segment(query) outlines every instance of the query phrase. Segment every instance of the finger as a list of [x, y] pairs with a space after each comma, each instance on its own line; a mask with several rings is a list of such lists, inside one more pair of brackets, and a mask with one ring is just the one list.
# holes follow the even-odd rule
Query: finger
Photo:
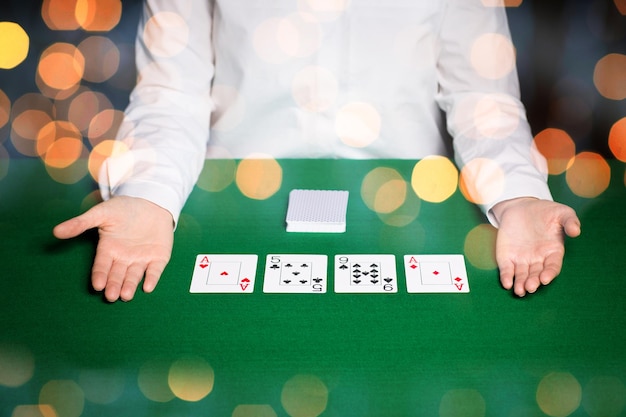
[[118, 262], [114, 262], [112, 265], [108, 275], [104, 294], [106, 299], [110, 302], [115, 302], [120, 298], [120, 294], [125, 275], [128, 268], [125, 264]]
[[561, 272], [563, 260], [563, 255], [560, 253], [552, 253], [545, 258], [543, 270], [540, 275], [540, 280], [543, 285], [546, 285], [553, 281], [556, 276]]
[[509, 290], [513, 287], [514, 271], [514, 266], [512, 262], [506, 261], [508, 262], [499, 262], [499, 266], [500, 282], [504, 289]]
[[531, 264], [529, 268], [529, 273], [524, 285], [525, 290], [529, 293], [533, 293], [537, 291], [541, 284], [539, 276], [543, 269], [543, 263], [539, 262], [534, 262], [536, 263]]
[[145, 266], [141, 264], [133, 264], [126, 270], [126, 274], [120, 291], [120, 299], [123, 301], [128, 301], [132, 300], [136, 292], [136, 290], [144, 275]]
[[581, 226], [580, 221], [574, 213], [573, 215], [566, 218], [563, 222], [563, 228], [566, 235], [573, 238], [579, 236], [581, 233]]
[[154, 261], [149, 264], [145, 274], [143, 289], [146, 293], [152, 292], [155, 288], [166, 266], [166, 262]]
[[113, 257], [104, 254], [100, 247], [98, 247], [94, 261], [92, 269], [92, 273], [91, 277], [92, 281], [92, 287], [97, 291], [102, 291], [105, 289], [108, 279], [109, 274], [113, 263]]
[[54, 227], [53, 232], [54, 236], [60, 239], [66, 239], [75, 237], [92, 228], [98, 227], [102, 222], [101, 210], [98, 204], [84, 213], [71, 219], [65, 221]]
[[513, 289], [514, 293], [520, 297], [523, 297], [526, 293], [525, 287], [526, 281], [529, 275], [529, 265], [526, 263], [518, 263], [515, 267], [515, 273], [514, 284]]

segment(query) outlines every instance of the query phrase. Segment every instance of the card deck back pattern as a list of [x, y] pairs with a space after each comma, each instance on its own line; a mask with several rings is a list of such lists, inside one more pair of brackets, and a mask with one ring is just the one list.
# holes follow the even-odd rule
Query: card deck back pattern
[[288, 232], [308, 232], [341, 233], [345, 232], [346, 228], [346, 215], [349, 192], [338, 190], [309, 190], [295, 189], [290, 192], [286, 220]]

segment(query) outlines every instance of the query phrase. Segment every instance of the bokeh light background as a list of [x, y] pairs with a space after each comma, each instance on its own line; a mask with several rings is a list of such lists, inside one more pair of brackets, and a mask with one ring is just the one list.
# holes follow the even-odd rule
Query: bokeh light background
[[[104, 157], [124, 150], [112, 143], [136, 77], [133, 47], [141, 4], [139, 0], [3, 0], [0, 4], [0, 181], [12, 181], [8, 174], [12, 161], [28, 158], [41, 160], [53, 181], [69, 184], [94, 177]], [[572, 192], [584, 199], [598, 198], [608, 186], [612, 167], [622, 170], [619, 177], [626, 181], [623, 164], [626, 160], [626, 0], [506, 0], [522, 89], [537, 148], [548, 158], [549, 175], [564, 176]], [[23, 404], [12, 409], [12, 417], [55, 416], [81, 416], [86, 402], [105, 405], [120, 400], [131, 383], [150, 401], [164, 403], [177, 399], [189, 402], [200, 401], [214, 390], [214, 370], [204, 358], [185, 357], [174, 360], [146, 362], [132, 383], [122, 370], [82, 371], [75, 380], [64, 379], [47, 381], [38, 392], [39, 404]], [[361, 199], [387, 224], [401, 228], [416, 219], [421, 201], [443, 202], [459, 188], [464, 192], [462, 178], [447, 158], [432, 157], [416, 163], [410, 181], [391, 168], [375, 168], [361, 181]], [[626, 403], [626, 388], [620, 379], [601, 375], [582, 386], [575, 376], [566, 372], [555, 372], [542, 376], [536, 388], [536, 404], [546, 416], [566, 416], [581, 408], [591, 417], [622, 415]], [[281, 168], [277, 161], [267, 158], [261, 161], [220, 161], [207, 165], [197, 186], [207, 192], [218, 192], [234, 182], [248, 198], [267, 199], [280, 187]], [[299, 374], [284, 382], [279, 398], [267, 399], [283, 405], [278, 414], [270, 404], [241, 405], [234, 409], [231, 416], [275, 416], [284, 412], [291, 416], [317, 416], [325, 411], [329, 393], [326, 384], [315, 375]], [[26, 346], [4, 345], [0, 347], [0, 385], [7, 389], [23, 386], [34, 376], [35, 359]], [[486, 403], [480, 392], [470, 389], [449, 391], [440, 399], [439, 416], [457, 416], [462, 403], [465, 415], [485, 417]], [[471, 242], [493, 240], [494, 229], [484, 223], [467, 234], [465, 254], [476, 268], [495, 269], [490, 253], [473, 253], [482, 246]], [[426, 183], [421, 172], [437, 173]], [[609, 166], [608, 159], [622, 161]]]

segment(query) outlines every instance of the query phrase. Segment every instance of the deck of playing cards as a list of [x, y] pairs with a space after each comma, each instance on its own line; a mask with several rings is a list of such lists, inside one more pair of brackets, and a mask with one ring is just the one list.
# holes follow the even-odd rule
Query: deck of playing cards
[[286, 219], [287, 227], [287, 232], [309, 232], [332, 233], [343, 233], [346, 229], [346, 215], [349, 191], [335, 190], [311, 190], [293, 189], [289, 195], [289, 201]]

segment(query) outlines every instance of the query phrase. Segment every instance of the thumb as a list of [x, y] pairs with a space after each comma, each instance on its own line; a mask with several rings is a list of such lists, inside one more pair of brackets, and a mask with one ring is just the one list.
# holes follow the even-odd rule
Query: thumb
[[581, 225], [579, 220], [575, 213], [570, 213], [569, 215], [565, 216], [562, 220], [563, 229], [566, 235], [573, 238], [579, 236], [581, 233]]
[[92, 228], [99, 227], [102, 222], [102, 217], [100, 203], [82, 214], [61, 223], [54, 227], [53, 232], [54, 236], [60, 239], [66, 239], [75, 237]]

